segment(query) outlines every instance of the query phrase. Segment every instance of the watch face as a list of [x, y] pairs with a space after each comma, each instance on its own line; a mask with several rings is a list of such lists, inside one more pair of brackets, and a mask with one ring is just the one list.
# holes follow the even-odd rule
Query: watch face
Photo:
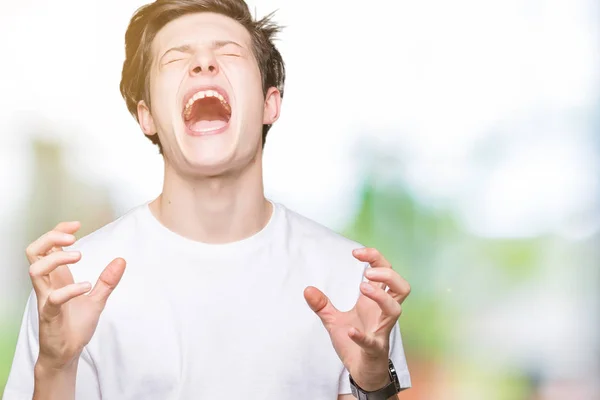
[[389, 372], [391, 380], [393, 383], [397, 391], [398, 392], [402, 390], [396, 371], [391, 359], [389, 361]]

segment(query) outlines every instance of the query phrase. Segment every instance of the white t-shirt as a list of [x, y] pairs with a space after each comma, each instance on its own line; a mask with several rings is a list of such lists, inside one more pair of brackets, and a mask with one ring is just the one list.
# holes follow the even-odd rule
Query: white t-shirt
[[[340, 394], [350, 393], [348, 373], [334, 350], [327, 332], [318, 318], [305, 302], [302, 291], [308, 286], [315, 286], [324, 292], [338, 309], [346, 311], [353, 307], [359, 295], [359, 285], [367, 265], [353, 258], [351, 251], [362, 246], [274, 202], [273, 213], [268, 225], [252, 237], [229, 244], [209, 245], [184, 238], [167, 229], [153, 216], [147, 204], [138, 206], [122, 217], [80, 240], [71, 247], [82, 251], [82, 260], [71, 267], [76, 282], [87, 281], [95, 283], [102, 270], [113, 258], [122, 257], [127, 261], [127, 268], [119, 285], [109, 298], [94, 335], [80, 357], [76, 387], [76, 399], [132, 399], [157, 400], [180, 399], [225, 399], [241, 396], [247, 399], [268, 400], [302, 399], [333, 400]], [[12, 367], [3, 400], [31, 399], [34, 379], [33, 372], [38, 353], [38, 320], [35, 293], [31, 294], [26, 308]], [[403, 387], [410, 387], [410, 380], [399, 330], [397, 324], [391, 336], [391, 356]]]

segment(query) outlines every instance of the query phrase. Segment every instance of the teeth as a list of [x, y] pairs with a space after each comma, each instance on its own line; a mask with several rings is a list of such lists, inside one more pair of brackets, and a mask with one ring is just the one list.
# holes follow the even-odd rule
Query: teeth
[[206, 97], [214, 97], [220, 100], [224, 107], [230, 112], [231, 108], [223, 96], [217, 92], [212, 90], [202, 91], [198, 92], [191, 97], [187, 103], [184, 110], [184, 114], [185, 118], [189, 118], [191, 114], [192, 107], [195, 101], [202, 99]]

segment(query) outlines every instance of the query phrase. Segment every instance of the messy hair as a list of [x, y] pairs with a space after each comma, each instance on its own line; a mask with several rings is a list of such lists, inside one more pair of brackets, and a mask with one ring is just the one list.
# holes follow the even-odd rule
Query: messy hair
[[[129, 111], [138, 121], [137, 106], [140, 100], [144, 100], [145, 104], [151, 109], [150, 94], [150, 69], [152, 61], [151, 45], [156, 35], [166, 24], [184, 15], [201, 12], [211, 12], [221, 14], [233, 19], [245, 27], [250, 34], [253, 53], [257, 62], [262, 80], [263, 96], [271, 86], [277, 88], [283, 97], [285, 77], [285, 66], [281, 55], [274, 43], [275, 36], [281, 31], [281, 27], [270, 20], [273, 14], [269, 14], [261, 19], [254, 19], [247, 5], [244, 0], [158, 0], [141, 7], [134, 14], [127, 29], [125, 36], [125, 50], [126, 54], [123, 66], [120, 90]], [[272, 125], [264, 124], [262, 132], [262, 142], [264, 147], [267, 134]], [[158, 146], [162, 155], [162, 147], [158, 135], [146, 136]]]

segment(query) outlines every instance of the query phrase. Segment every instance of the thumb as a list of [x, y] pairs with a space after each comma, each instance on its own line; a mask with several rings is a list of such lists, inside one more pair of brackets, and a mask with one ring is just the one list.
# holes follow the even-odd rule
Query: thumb
[[329, 327], [335, 318], [335, 315], [339, 312], [333, 305], [326, 295], [316, 288], [309, 285], [304, 291], [304, 297], [309, 306], [320, 318], [326, 328], [330, 328]]
[[119, 282], [125, 270], [126, 263], [124, 259], [120, 258], [116, 258], [108, 264], [108, 266], [104, 269], [99, 278], [92, 291], [90, 292], [89, 297], [101, 304], [103, 308], [108, 298]]

